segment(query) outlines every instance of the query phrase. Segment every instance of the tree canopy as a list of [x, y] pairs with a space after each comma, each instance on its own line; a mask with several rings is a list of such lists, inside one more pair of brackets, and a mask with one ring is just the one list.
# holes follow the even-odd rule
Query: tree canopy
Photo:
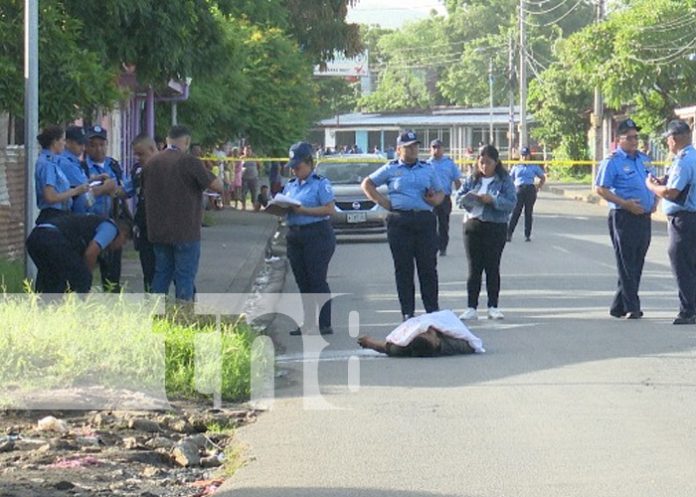
[[[308, 0], [269, 0], [262, 2], [222, 0], [172, 0], [164, 3], [141, 0], [105, 0], [97, 3], [72, 0], [42, 0], [40, 4], [40, 123], [67, 122], [79, 117], [91, 117], [95, 110], [112, 108], [127, 90], [118, 87], [118, 77], [125, 66], [135, 67], [139, 85], [163, 89], [170, 79], [193, 78], [190, 102], [181, 106], [181, 118], [200, 133], [199, 138], [208, 143], [235, 136], [242, 136], [272, 148], [302, 137], [321, 101], [320, 88], [312, 78], [312, 66], [330, 60], [336, 51], [352, 56], [362, 49], [358, 26], [345, 23], [348, 6], [355, 0], [312, 1]], [[0, 4], [0, 110], [21, 116], [23, 112], [23, 1], [8, 0]]]

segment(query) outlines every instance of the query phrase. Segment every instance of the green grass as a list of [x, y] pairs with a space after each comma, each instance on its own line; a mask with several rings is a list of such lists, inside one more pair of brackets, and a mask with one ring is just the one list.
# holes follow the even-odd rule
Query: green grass
[[[12, 392], [94, 385], [156, 393], [166, 393], [168, 399], [202, 399], [216, 391], [220, 391], [223, 400], [235, 401], [246, 400], [250, 394], [251, 343], [255, 337], [253, 330], [242, 320], [222, 323], [219, 328], [214, 323], [179, 320], [155, 315], [153, 302], [135, 302], [126, 295], [109, 296], [96, 294], [85, 299], [72, 295], [50, 304], [40, 301], [36, 295], [30, 294], [24, 296], [8, 295], [0, 302], [0, 353], [4, 359], [0, 363], [0, 405], [8, 401], [7, 395]], [[210, 343], [217, 346], [210, 350]]]
[[568, 167], [550, 168], [547, 171], [548, 181], [553, 182], [583, 184], [591, 185], [592, 181], [592, 166], [577, 165], [576, 166]]
[[4, 292], [11, 293], [22, 293], [24, 290], [24, 265], [22, 260], [8, 260], [0, 257], [0, 287]]

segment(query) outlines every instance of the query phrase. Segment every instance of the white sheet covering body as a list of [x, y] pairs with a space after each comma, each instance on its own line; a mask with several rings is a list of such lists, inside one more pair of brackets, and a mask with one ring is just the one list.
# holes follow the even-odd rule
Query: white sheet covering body
[[404, 347], [411, 343], [415, 337], [426, 332], [431, 326], [445, 335], [455, 338], [466, 340], [476, 353], [484, 353], [485, 349], [483, 347], [482, 340], [473, 334], [463, 322], [459, 319], [455, 313], [450, 310], [443, 310], [411, 318], [401, 324], [396, 328], [386, 337], [386, 341], [393, 344]]

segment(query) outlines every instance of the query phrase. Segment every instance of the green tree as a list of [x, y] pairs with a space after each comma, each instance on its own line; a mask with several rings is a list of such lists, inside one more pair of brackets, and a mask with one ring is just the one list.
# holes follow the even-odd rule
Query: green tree
[[587, 141], [588, 121], [587, 117], [591, 108], [593, 93], [584, 80], [574, 77], [569, 69], [560, 63], [555, 63], [530, 85], [529, 98], [529, 107], [535, 118], [536, 123], [531, 132], [532, 136], [554, 151], [554, 158], [565, 160], [580, 160], [587, 159], [589, 151]]
[[568, 39], [563, 45], [561, 57], [571, 69], [574, 77], [600, 87], [608, 107], [618, 111], [629, 110], [635, 119], [648, 132], [655, 133], [662, 129], [666, 121], [673, 117], [673, 109], [678, 106], [692, 103], [696, 98], [696, 65], [688, 58], [696, 49], [693, 33], [696, 26], [696, 16], [692, 10], [696, 4], [695, 0], [635, 0], [629, 7], [613, 12], [605, 22], [590, 26]]
[[[64, 10], [61, 2], [50, 0], [42, 0], [39, 21], [39, 37], [40, 65], [39, 86], [40, 90], [39, 113], [41, 125], [66, 122], [83, 115], [85, 110], [109, 105], [118, 98], [119, 94], [115, 85], [116, 73], [110, 68], [105, 69], [97, 54], [84, 47], [84, 27], [81, 21], [72, 17]], [[23, 57], [24, 15], [23, 2], [13, 0], [0, 3], [0, 110], [19, 116], [23, 115], [24, 86], [23, 71]]]

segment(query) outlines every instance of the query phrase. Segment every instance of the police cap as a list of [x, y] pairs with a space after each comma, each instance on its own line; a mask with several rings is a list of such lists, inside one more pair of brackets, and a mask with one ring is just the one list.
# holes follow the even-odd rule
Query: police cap
[[629, 118], [620, 122], [618, 125], [617, 130], [618, 135], [625, 135], [630, 129], [634, 129], [638, 132], [642, 130], [633, 120]]
[[663, 135], [664, 138], [671, 136], [686, 134], [691, 132], [689, 125], [685, 121], [677, 119], [670, 121], [667, 127], [667, 131]]

